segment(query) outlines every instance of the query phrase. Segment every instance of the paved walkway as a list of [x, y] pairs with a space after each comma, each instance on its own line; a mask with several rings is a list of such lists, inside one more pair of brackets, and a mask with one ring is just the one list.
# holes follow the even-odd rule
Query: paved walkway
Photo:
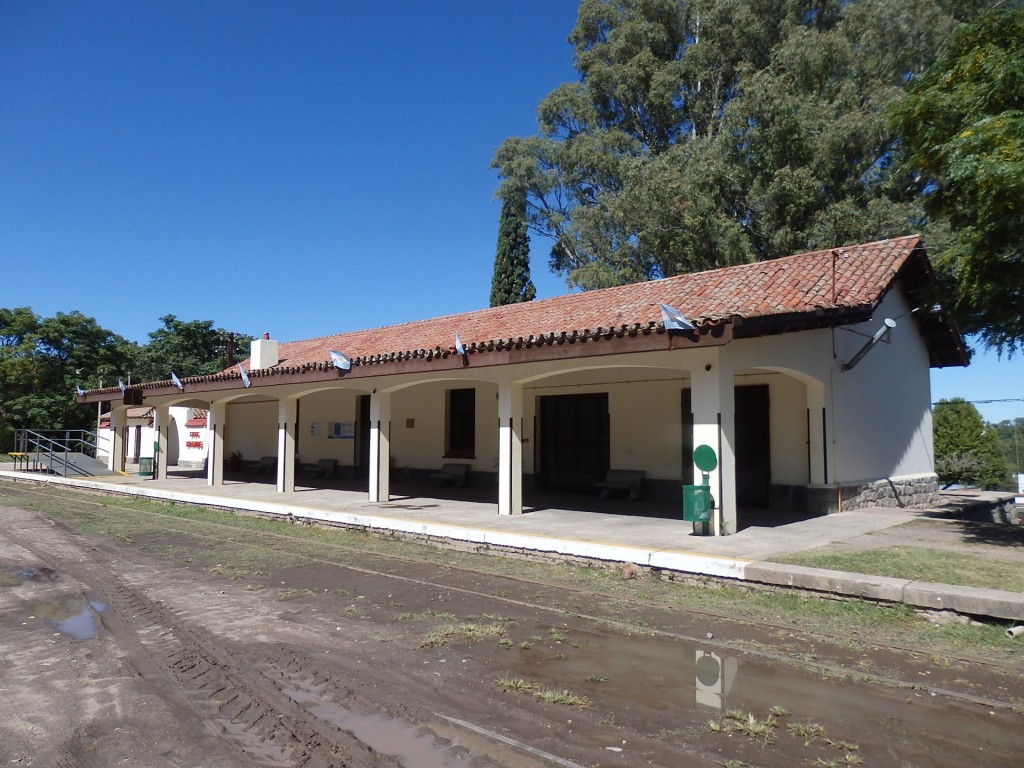
[[918, 517], [921, 512], [887, 508], [846, 512], [773, 527], [748, 527], [733, 535], [721, 537], [693, 535], [693, 524], [681, 520], [534, 506], [521, 516], [498, 516], [496, 503], [423, 496], [395, 496], [388, 503], [370, 504], [364, 491], [301, 487], [281, 495], [271, 483], [229, 482], [217, 487], [207, 485], [205, 479], [188, 473], [171, 473], [168, 479], [152, 480], [133, 475], [77, 479], [0, 471], [1, 477], [228, 508], [406, 534], [431, 539], [453, 540], [499, 548], [634, 564], [667, 570], [897, 602], [932, 609], [947, 609], [969, 614], [1024, 621], [1024, 594], [846, 573], [765, 562], [769, 558], [813, 549], [906, 523]]

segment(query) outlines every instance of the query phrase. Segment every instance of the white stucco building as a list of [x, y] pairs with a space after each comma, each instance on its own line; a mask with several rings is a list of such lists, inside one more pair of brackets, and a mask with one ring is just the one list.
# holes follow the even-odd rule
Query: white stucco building
[[[609, 469], [643, 471], [645, 495], [678, 498], [680, 485], [694, 481], [693, 446], [710, 445], [720, 460], [710, 479], [726, 531], [735, 531], [737, 510], [789, 506], [811, 515], [874, 505], [920, 506], [932, 502], [936, 489], [933, 463], [929, 368], [968, 364], [961, 335], [924, 298], [935, 277], [921, 242], [913, 236], [556, 298], [301, 341], [257, 340], [242, 368], [184, 380], [181, 391], [167, 380], [87, 392], [81, 402], [112, 401], [112, 465], [128, 450], [122, 431], [131, 405], [153, 406], [161, 441], [167, 443], [171, 407], [186, 407], [209, 412], [208, 483], [223, 483], [225, 458], [234, 451], [251, 460], [276, 456], [277, 487], [282, 494], [295, 490], [296, 465], [332, 458], [349, 477], [364, 478], [371, 503], [389, 499], [393, 473], [406, 481], [425, 479], [445, 463], [466, 463], [475, 487], [493, 487], [497, 513], [518, 514], [532, 489], [589, 495]], [[661, 305], [676, 309], [688, 319], [691, 329], [667, 328]], [[332, 362], [332, 350], [351, 362], [347, 371]], [[158, 476], [170, 454], [158, 452]]]
[[[188, 469], [204, 469], [206, 464], [208, 442], [206, 410], [179, 406], [168, 408], [166, 433], [167, 439], [165, 465]], [[139, 464], [141, 458], [154, 458], [157, 430], [155, 423], [156, 410], [150, 405], [126, 408], [122, 416], [122, 460], [118, 465], [119, 469], [125, 464]], [[100, 417], [97, 432], [97, 458], [106, 459], [110, 468], [114, 468], [111, 445], [114, 441], [111, 427], [112, 413], [105, 413]]]

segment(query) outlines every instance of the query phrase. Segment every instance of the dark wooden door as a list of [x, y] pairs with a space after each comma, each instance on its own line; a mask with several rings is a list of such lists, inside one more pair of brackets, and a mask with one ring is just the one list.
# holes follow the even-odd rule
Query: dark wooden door
[[742, 506], [767, 507], [769, 502], [769, 486], [771, 477], [769, 385], [751, 385], [735, 387], [735, 457], [737, 505]]
[[694, 485], [694, 475], [693, 452], [694, 448], [693, 433], [694, 420], [692, 409], [692, 391], [689, 387], [681, 390], [681, 432], [682, 462], [681, 475], [683, 484]]
[[579, 395], [549, 396], [541, 398], [541, 435], [541, 457], [540, 480], [543, 489], [572, 492], [592, 492], [595, 483], [603, 480], [609, 467], [610, 455], [608, 402], [607, 392]]
[[358, 400], [358, 442], [355, 455], [355, 476], [360, 479], [369, 477], [370, 435], [370, 395], [359, 395]]

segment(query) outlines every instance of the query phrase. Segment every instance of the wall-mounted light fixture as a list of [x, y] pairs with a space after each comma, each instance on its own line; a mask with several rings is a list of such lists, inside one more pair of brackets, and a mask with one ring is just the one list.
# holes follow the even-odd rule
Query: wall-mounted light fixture
[[851, 358], [849, 362], [842, 364], [841, 369], [844, 372], [851, 370], [879, 341], [888, 340], [888, 336], [892, 329], [896, 328], [896, 321], [890, 318], [885, 318], [882, 326], [855, 355]]

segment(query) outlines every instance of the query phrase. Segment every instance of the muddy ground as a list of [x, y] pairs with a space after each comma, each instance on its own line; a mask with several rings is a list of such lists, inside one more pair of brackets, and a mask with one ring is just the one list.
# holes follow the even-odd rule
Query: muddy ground
[[406, 558], [337, 549], [320, 556], [276, 556], [273, 540], [238, 542], [237, 558], [254, 557], [261, 566], [245, 569], [203, 561], [197, 554], [215, 544], [210, 531], [175, 525], [130, 535], [81, 534], [0, 494], [0, 764], [98, 768], [106, 766], [402, 766], [406, 768], [578, 766], [796, 766], [809, 765], [928, 766], [1020, 766], [1024, 759], [1024, 660], [994, 663], [932, 654], [768, 624], [648, 604], [519, 578]]

